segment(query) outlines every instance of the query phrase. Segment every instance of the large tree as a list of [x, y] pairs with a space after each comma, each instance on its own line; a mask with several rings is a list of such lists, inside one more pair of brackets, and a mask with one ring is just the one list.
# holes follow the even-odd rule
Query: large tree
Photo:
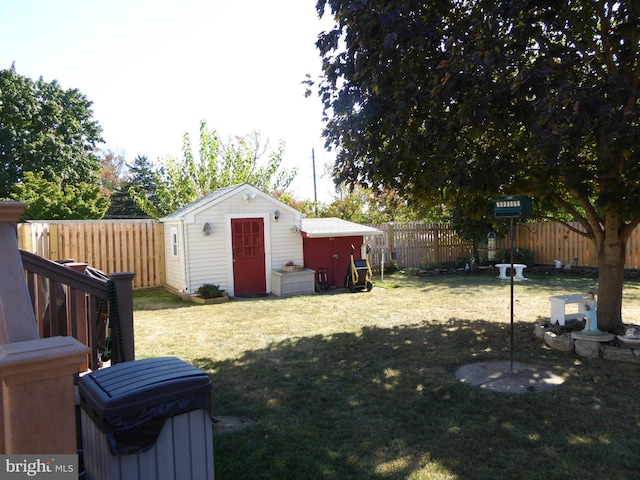
[[100, 164], [95, 152], [96, 145], [102, 141], [100, 125], [92, 119], [91, 102], [76, 89], [65, 90], [56, 81], [47, 82], [42, 79], [35, 81], [17, 74], [14, 67], [0, 71], [0, 197], [8, 197], [14, 184], [23, 180], [25, 172], [42, 173], [42, 178], [50, 182], [73, 186], [85, 183], [90, 179], [97, 183]]
[[489, 199], [510, 194], [529, 194], [541, 210], [568, 213], [582, 226], [581, 232], [593, 241], [598, 253], [599, 279], [599, 328], [616, 333], [624, 330], [621, 314], [625, 248], [630, 234], [640, 222], [640, 143], [639, 100], [640, 2], [634, 0], [436, 0], [429, 2], [412, 0], [318, 0], [317, 7], [320, 15], [328, 8], [335, 19], [335, 29], [321, 34], [318, 43], [325, 71], [319, 90], [327, 110], [325, 137], [337, 150], [335, 174], [338, 181], [397, 190], [419, 203], [444, 202], [467, 208], [470, 198], [477, 203], [476, 211], [487, 214]]
[[173, 212], [194, 201], [220, 188], [236, 184], [247, 183], [270, 194], [282, 194], [289, 186], [297, 173], [296, 169], [289, 170], [281, 167], [284, 154], [284, 142], [279, 142], [277, 149], [270, 149], [267, 142], [262, 141], [257, 131], [245, 137], [235, 137], [222, 142], [217, 132], [208, 128], [206, 122], [202, 121], [200, 127], [200, 146], [198, 159], [194, 156], [189, 133], [183, 136], [183, 150], [181, 158], [168, 157], [163, 165], [152, 172], [155, 185], [153, 195], [142, 185], [131, 186], [129, 191], [136, 204], [146, 213], [156, 219]]

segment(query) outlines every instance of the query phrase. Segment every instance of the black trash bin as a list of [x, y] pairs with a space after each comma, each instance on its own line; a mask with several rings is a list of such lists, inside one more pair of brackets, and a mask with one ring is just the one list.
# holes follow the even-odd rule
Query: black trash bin
[[83, 376], [79, 382], [84, 469], [87, 480], [148, 480], [152, 479], [183, 480], [213, 479], [213, 445], [210, 415], [210, 381], [204, 372], [173, 356], [121, 363]]

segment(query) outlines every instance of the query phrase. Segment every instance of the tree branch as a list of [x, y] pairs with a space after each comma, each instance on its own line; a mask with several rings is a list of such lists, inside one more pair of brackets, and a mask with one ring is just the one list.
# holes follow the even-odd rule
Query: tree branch
[[546, 215], [536, 215], [535, 218], [540, 218], [550, 220], [563, 225], [568, 229], [573, 232], [587, 238], [591, 238], [587, 232], [579, 229], [575, 227], [566, 221], [552, 216]]
[[552, 192], [548, 195], [556, 202], [566, 211], [570, 214], [580, 223], [586, 228], [590, 228], [588, 221], [584, 217], [572, 204], [562, 197], [558, 192]]

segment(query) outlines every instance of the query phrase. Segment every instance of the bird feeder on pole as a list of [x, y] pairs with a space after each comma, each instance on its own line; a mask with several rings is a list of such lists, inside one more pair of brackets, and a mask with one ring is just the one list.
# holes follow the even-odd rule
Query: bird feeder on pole
[[529, 217], [531, 213], [531, 199], [526, 196], [507, 196], [509, 197], [498, 198], [493, 200], [494, 206], [494, 217], [497, 219], [510, 219], [510, 228], [509, 232], [510, 242], [510, 294], [511, 298], [510, 309], [511, 316], [510, 320], [511, 326], [511, 346], [510, 350], [511, 356], [511, 372], [513, 373], [514, 332], [514, 242], [515, 238], [514, 225], [514, 219], [524, 219]]

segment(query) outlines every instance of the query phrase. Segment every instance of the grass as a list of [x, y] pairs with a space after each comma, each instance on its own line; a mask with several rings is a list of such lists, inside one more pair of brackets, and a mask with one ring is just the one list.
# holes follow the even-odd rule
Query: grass
[[[193, 305], [162, 292], [137, 293], [134, 297], [137, 358], [175, 355], [206, 371], [212, 377], [213, 416], [237, 416], [252, 422], [249, 429], [214, 436], [216, 479], [475, 479], [638, 478], [640, 438], [639, 365], [591, 359], [549, 350], [532, 333], [536, 322], [549, 316], [548, 295], [597, 290], [596, 278], [528, 274], [529, 281], [515, 283], [515, 360], [549, 367], [567, 379], [561, 388], [519, 396], [481, 391], [455, 381], [454, 372], [458, 366], [476, 361], [509, 359], [510, 286], [491, 275], [408, 277], [397, 274], [385, 277], [372, 292], [230, 302], [220, 305]], [[626, 282], [623, 315], [627, 323], [640, 323], [640, 283]]]

